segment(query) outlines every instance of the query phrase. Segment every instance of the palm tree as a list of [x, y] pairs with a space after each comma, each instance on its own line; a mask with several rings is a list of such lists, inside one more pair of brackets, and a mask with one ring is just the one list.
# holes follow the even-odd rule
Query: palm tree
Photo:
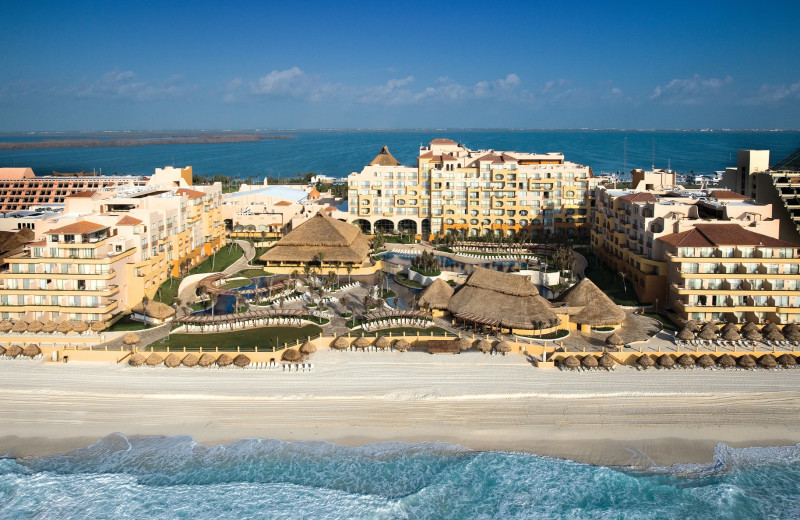
[[211, 304], [211, 315], [214, 316], [214, 307], [217, 301], [218, 297], [218, 293], [214, 292], [216, 291], [213, 291], [209, 292], [209, 297]]
[[345, 268], [348, 276], [348, 284], [352, 283], [351, 282], [351, 274], [354, 268], [352, 264], [347, 264]]
[[618, 273], [621, 278], [623, 286], [623, 290], [626, 294], [627, 291], [625, 282], [627, 275], [625, 272], [621, 271]]

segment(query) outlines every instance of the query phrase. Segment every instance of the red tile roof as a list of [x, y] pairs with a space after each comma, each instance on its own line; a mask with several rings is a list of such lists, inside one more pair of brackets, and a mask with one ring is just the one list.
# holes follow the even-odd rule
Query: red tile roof
[[748, 198], [741, 194], [728, 190], [715, 190], [710, 192], [710, 196], [719, 200], [745, 200]]
[[78, 222], [48, 231], [47, 234], [53, 235], [54, 234], [82, 234], [97, 231], [108, 228], [108, 226], [103, 225], [88, 221], [80, 221]]
[[279, 201], [275, 203], [275, 206], [290, 206], [291, 204], [291, 202], [287, 201]]
[[116, 223], [117, 226], [133, 226], [141, 224], [143, 221], [139, 219], [126, 215], [121, 220]]
[[97, 191], [82, 191], [84, 192], [79, 192], [73, 193], [67, 196], [68, 197], [89, 198], [93, 196], [96, 192]]
[[699, 224], [687, 231], [670, 234], [656, 239], [675, 247], [705, 247], [728, 246], [755, 246], [789, 248], [797, 248], [797, 245], [745, 229], [737, 224]]
[[640, 202], [644, 203], [651, 202], [656, 202], [656, 199], [654, 195], [648, 192], [639, 192], [619, 197], [620, 200], [624, 200], [628, 202]]
[[176, 190], [176, 195], [187, 195], [189, 199], [194, 199], [202, 197], [206, 195], [204, 192], [183, 188]]
[[444, 138], [438, 138], [433, 140], [429, 143], [432, 145], [455, 145], [459, 144], [452, 140]]

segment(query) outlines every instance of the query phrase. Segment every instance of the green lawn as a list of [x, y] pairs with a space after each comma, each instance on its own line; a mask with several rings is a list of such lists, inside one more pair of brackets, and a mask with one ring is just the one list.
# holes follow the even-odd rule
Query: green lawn
[[237, 276], [240, 276], [248, 278], [253, 278], [257, 277], [268, 276], [272, 274], [272, 273], [267, 272], [262, 269], [246, 269], [237, 273]]
[[674, 332], [678, 332], [680, 329], [666, 314], [649, 312], [642, 312], [643, 315], [654, 319], [660, 322], [665, 330]]
[[218, 288], [221, 290], [225, 290], [237, 288], [245, 286], [251, 284], [251, 280], [248, 278], [246, 279], [232, 279], [227, 282]]
[[597, 257], [591, 254], [586, 254], [588, 265], [585, 272], [586, 276], [617, 304], [625, 306], [637, 306], [641, 305], [630, 280], [623, 280], [618, 273], [613, 272], [606, 267]]
[[106, 330], [109, 332], [130, 331], [142, 330], [149, 328], [148, 326], [143, 323], [139, 321], [132, 320], [129, 315], [123, 317]]
[[417, 282], [409, 279], [404, 275], [398, 273], [394, 275], [395, 281], [400, 284], [410, 288], [420, 289], [424, 287]]
[[[233, 246], [225, 246], [213, 256], [208, 258], [191, 270], [187, 275], [217, 272], [223, 271], [237, 260], [242, 257], [243, 252], [238, 245], [233, 244]], [[169, 279], [160, 286], [153, 300], [161, 302], [171, 306], [177, 296], [177, 291], [184, 276]]]
[[363, 332], [359, 331], [358, 334], [362, 334], [366, 336], [387, 336], [391, 333], [393, 337], [396, 336], [401, 336], [404, 332], [408, 336], [416, 336], [418, 332], [420, 336], [431, 336], [429, 335], [443, 336], [446, 334], [453, 336], [453, 334], [439, 327], [432, 327], [423, 329], [408, 327], [399, 327], [395, 328], [383, 329], [375, 331]]
[[256, 346], [260, 349], [270, 349], [277, 344], [279, 348], [283, 348], [284, 343], [292, 345], [298, 340], [304, 341], [306, 337], [319, 335], [323, 330], [315, 325], [307, 325], [301, 328], [291, 327], [267, 327], [230, 332], [220, 333], [188, 334], [172, 334], [167, 338], [151, 345], [155, 351], [166, 350], [167, 345], [173, 349], [187, 348], [185, 349], [196, 351], [200, 348], [212, 350], [217, 346], [220, 350], [235, 351], [238, 347], [243, 351], [252, 351]]

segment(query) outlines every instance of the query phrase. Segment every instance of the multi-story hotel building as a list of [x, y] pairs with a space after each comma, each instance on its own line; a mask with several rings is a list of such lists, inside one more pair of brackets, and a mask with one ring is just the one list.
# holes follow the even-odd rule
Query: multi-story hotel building
[[153, 297], [163, 281], [200, 262], [225, 244], [224, 226], [221, 216], [221, 184], [180, 189], [171, 182], [163, 186], [135, 186], [102, 188], [65, 197], [65, 211], [57, 216], [37, 221], [34, 228], [37, 240], [20, 252], [5, 257], [5, 263], [0, 269], [0, 312], [3, 318], [20, 319], [53, 319], [108, 320], [141, 302], [143, 296]]
[[425, 237], [434, 234], [455, 232], [467, 237], [488, 236], [511, 236], [522, 230], [535, 234], [589, 235], [592, 190], [601, 180], [593, 176], [589, 167], [565, 161], [563, 154], [555, 153], [540, 154], [486, 150], [475, 151], [448, 139], [436, 139], [421, 148], [416, 167], [403, 166], [391, 155], [386, 147], [359, 173], [353, 173], [348, 177], [349, 193], [349, 222], [357, 224], [367, 233], [401, 230]]
[[[800, 305], [800, 258], [797, 245], [780, 239], [780, 222], [772, 216], [772, 204], [760, 204], [728, 190], [686, 190], [674, 184], [674, 178], [664, 179], [661, 171], [659, 188], [649, 191], [619, 190], [600, 185], [596, 190], [596, 209], [591, 239], [593, 249], [609, 268], [633, 286], [640, 301], [671, 310], [683, 319], [724, 320], [794, 321]], [[781, 292], [770, 294], [764, 290]]]

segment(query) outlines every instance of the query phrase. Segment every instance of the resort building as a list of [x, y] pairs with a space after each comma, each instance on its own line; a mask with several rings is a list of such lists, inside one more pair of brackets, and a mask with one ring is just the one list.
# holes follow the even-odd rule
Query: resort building
[[436, 139], [420, 149], [416, 166], [402, 166], [385, 147], [360, 173], [353, 173], [348, 177], [349, 195], [349, 221], [358, 224], [365, 233], [401, 231], [426, 238], [432, 234], [455, 233], [465, 237], [490, 236], [512, 236], [524, 230], [532, 234], [589, 235], [592, 190], [601, 180], [593, 176], [590, 167], [568, 162], [560, 152], [543, 154], [486, 150], [471, 150], [449, 139]]

